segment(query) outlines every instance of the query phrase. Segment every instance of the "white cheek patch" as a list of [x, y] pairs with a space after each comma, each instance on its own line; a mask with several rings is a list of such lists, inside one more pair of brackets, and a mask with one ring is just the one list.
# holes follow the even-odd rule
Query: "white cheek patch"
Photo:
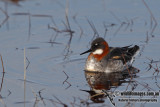
[[102, 49], [98, 49], [94, 51], [93, 54], [97, 54], [100, 55], [104, 52], [103, 51]]

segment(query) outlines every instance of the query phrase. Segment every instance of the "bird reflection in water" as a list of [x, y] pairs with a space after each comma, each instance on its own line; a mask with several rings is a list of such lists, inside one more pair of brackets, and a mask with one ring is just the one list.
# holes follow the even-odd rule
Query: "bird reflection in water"
[[133, 82], [135, 82], [131, 80], [133, 79], [130, 79], [130, 81], [125, 80], [128, 78], [135, 78], [136, 77], [136, 73], [140, 72], [139, 71], [137, 68], [131, 67], [130, 68], [125, 70], [126, 71], [118, 72], [113, 72], [109, 73], [101, 72], [97, 72], [85, 71], [85, 76], [88, 83], [91, 89], [89, 90], [81, 90], [87, 92], [90, 94], [90, 98], [93, 102], [98, 103], [104, 103], [104, 98], [108, 97], [112, 104], [115, 105], [113, 101], [114, 94], [113, 93], [115, 92], [112, 92], [108, 91], [112, 88], [115, 88], [122, 85], [122, 83]]

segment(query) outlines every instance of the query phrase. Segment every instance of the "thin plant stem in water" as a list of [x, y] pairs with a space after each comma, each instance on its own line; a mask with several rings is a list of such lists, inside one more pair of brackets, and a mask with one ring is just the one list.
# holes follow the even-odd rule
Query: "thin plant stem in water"
[[4, 70], [4, 66], [2, 56], [0, 53], [1, 59], [2, 66], [3, 70], [3, 73], [1, 83], [0, 92], [1, 92], [3, 84], [4, 77], [5, 71]]
[[26, 99], [25, 100], [26, 96], [26, 57], [25, 53], [26, 55], [25, 51], [25, 47], [24, 49], [24, 107], [25, 107], [25, 103]]

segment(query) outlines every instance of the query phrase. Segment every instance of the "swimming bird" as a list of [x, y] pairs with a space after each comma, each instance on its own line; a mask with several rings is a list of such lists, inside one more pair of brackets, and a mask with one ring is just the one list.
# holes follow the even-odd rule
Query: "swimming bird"
[[81, 55], [85, 54], [90, 52], [90, 53], [86, 61], [85, 67], [85, 71], [102, 72], [116, 72], [123, 71], [131, 67], [133, 62], [136, 55], [139, 51], [139, 46], [135, 45], [136, 46], [132, 46], [118, 47], [109, 47], [108, 43], [102, 38], [101, 37], [97, 37], [91, 44], [91, 45], [90, 49], [80, 54]]

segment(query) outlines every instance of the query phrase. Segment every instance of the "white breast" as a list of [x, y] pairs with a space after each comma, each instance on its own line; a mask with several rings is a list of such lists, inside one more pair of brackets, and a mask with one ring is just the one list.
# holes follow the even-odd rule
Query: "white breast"
[[92, 59], [88, 61], [86, 65], [85, 69], [89, 71], [94, 71], [95, 69], [94, 70], [95, 66], [94, 68], [95, 64], [93, 59]]

